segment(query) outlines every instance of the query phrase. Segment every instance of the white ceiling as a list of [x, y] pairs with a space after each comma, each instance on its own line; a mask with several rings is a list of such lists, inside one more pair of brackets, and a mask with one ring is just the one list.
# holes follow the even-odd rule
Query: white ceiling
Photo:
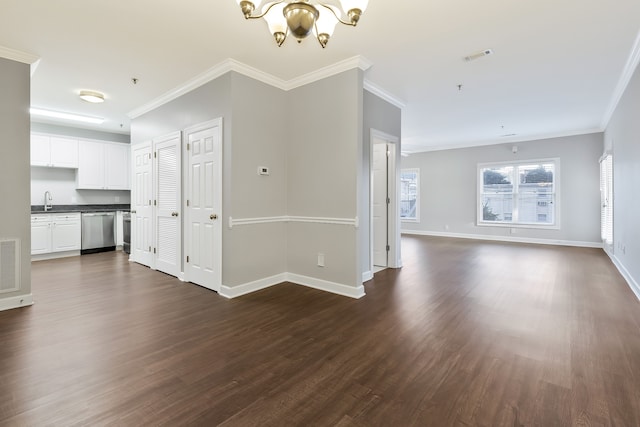
[[[107, 118], [106, 122], [95, 129], [127, 133], [129, 129], [128, 113], [148, 103], [230, 57], [286, 81], [359, 54], [374, 63], [364, 78], [404, 104], [402, 130], [403, 151], [414, 151], [512, 141], [598, 131], [607, 120], [630, 55], [638, 48], [640, 0], [597, 1], [593, 0], [426, 0], [372, 0], [358, 27], [338, 26], [327, 48], [323, 50], [313, 38], [299, 45], [291, 38], [280, 48], [276, 47], [263, 20], [245, 21], [235, 0], [108, 0], [0, 0], [0, 45], [41, 57], [32, 79], [32, 106]], [[95, 105], [81, 101], [76, 94], [82, 89], [97, 90], [106, 94], [106, 103]], [[495, 54], [467, 63], [462, 57], [490, 47]], [[139, 84], [133, 86], [131, 77], [139, 78]]]

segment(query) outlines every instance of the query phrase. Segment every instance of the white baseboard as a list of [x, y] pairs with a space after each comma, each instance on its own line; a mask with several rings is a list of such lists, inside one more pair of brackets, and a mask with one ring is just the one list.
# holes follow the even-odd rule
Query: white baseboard
[[297, 284], [332, 293], [357, 299], [361, 298], [365, 295], [364, 288], [362, 284], [358, 287], [354, 287], [311, 277], [291, 273], [287, 273], [287, 281]]
[[287, 281], [287, 273], [282, 273], [277, 275], [236, 286], [230, 287], [222, 284], [219, 294], [220, 295], [230, 299], [244, 295], [270, 287]]
[[0, 298], [0, 311], [2, 311], [16, 308], [29, 306], [34, 304], [32, 293], [25, 295], [21, 295], [13, 297], [4, 298]]
[[362, 281], [365, 282], [370, 280], [373, 279], [374, 276], [372, 271], [367, 271], [362, 273], [363, 278], [362, 276]]
[[575, 247], [602, 248], [603, 246], [601, 242], [590, 242], [563, 240], [519, 237], [470, 234], [414, 230], [401, 230], [402, 234], [442, 237], [447, 237], [479, 240], [498, 241], [518, 243], [540, 244], [545, 245], [570, 246]]
[[73, 251], [54, 252], [42, 254], [31, 255], [31, 261], [36, 261], [53, 259], [69, 257], [79, 256], [81, 255], [80, 250], [71, 250]]
[[640, 300], [640, 286], [630, 273], [615, 255], [610, 254], [608, 251], [605, 251], [610, 258], [629, 286], [634, 293], [638, 300]]
[[292, 283], [340, 295], [358, 299], [365, 295], [364, 286], [355, 287], [292, 273], [283, 273], [266, 278], [261, 279], [233, 287], [222, 285], [219, 294], [229, 299], [234, 298], [254, 292], [286, 282]]

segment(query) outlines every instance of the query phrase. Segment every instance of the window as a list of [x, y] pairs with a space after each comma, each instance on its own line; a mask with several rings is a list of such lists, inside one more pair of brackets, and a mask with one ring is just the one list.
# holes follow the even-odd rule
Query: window
[[613, 163], [611, 154], [607, 154], [600, 159], [600, 178], [601, 200], [601, 236], [604, 243], [611, 246], [613, 242]]
[[479, 190], [478, 225], [516, 226], [540, 228], [557, 228], [557, 198], [559, 159], [550, 159], [514, 163], [482, 164], [478, 166], [478, 186]]
[[401, 195], [400, 204], [400, 216], [402, 221], [419, 221], [419, 169], [401, 169], [400, 186], [400, 191]]

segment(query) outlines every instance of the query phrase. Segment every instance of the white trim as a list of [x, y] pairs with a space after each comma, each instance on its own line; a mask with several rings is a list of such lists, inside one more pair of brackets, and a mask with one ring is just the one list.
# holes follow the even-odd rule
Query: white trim
[[357, 55], [311, 72], [285, 82], [284, 90], [288, 91], [323, 79], [355, 68], [358, 68], [364, 71], [368, 70], [373, 64], [363, 56]]
[[373, 83], [369, 79], [364, 79], [363, 84], [363, 88], [373, 94], [401, 109], [404, 109], [406, 106], [407, 103], [392, 95], [383, 89]]
[[602, 130], [606, 129], [628, 85], [632, 78], [634, 73], [640, 62], [640, 31], [637, 36], [626, 63], [621, 74], [616, 87], [613, 93], [609, 104], [605, 112], [600, 125]]
[[6, 47], [0, 45], [0, 58], [4, 58], [10, 60], [22, 63], [31, 65], [38, 62], [40, 58], [36, 55], [24, 52]]
[[372, 271], [366, 271], [362, 273], [362, 281], [365, 282], [373, 279], [374, 275]]
[[640, 301], [640, 286], [637, 282], [632, 276], [619, 259], [614, 255], [605, 250], [605, 251], [627, 283], [630, 288], [638, 299]]
[[573, 136], [586, 135], [603, 132], [602, 128], [590, 128], [586, 129], [576, 130], [561, 132], [555, 132], [543, 134], [529, 135], [519, 137], [495, 139], [489, 139], [482, 141], [470, 141], [454, 143], [449, 145], [419, 146], [412, 144], [410, 140], [404, 139], [402, 143], [411, 148], [412, 152], [405, 149], [402, 150], [409, 155], [425, 152], [440, 151], [453, 149], [470, 148], [483, 146], [507, 144], [511, 144], [519, 142], [525, 142], [542, 140]]
[[[477, 181], [476, 221], [475, 225], [479, 227], [502, 227], [513, 228], [546, 229], [559, 230], [561, 222], [561, 162], [560, 158], [546, 158], [544, 159], [527, 159], [511, 161], [489, 162], [478, 163], [476, 175]], [[525, 165], [541, 164], [544, 163], [553, 163], [554, 167], [553, 176], [553, 204], [554, 222], [551, 224], [541, 224], [521, 222], [508, 222], [496, 223], [489, 221], [484, 221], [482, 209], [483, 181], [481, 174], [483, 168], [498, 166], [513, 166], [516, 174], [518, 166]], [[517, 196], [519, 195], [519, 182], [514, 174], [514, 192], [510, 193], [514, 196], [514, 216], [518, 216], [518, 210], [519, 205]]]
[[0, 311], [2, 311], [16, 308], [30, 306], [34, 304], [33, 296], [30, 292], [30, 294], [4, 298], [0, 299]]
[[254, 292], [279, 284], [287, 281], [287, 273], [283, 273], [254, 281], [237, 286], [230, 287], [225, 285], [222, 285], [219, 292], [220, 295], [230, 299], [234, 298]]
[[565, 246], [595, 248], [601, 248], [603, 247], [601, 242], [593, 242], [577, 241], [554, 239], [528, 238], [518, 237], [472, 234], [459, 233], [441, 232], [417, 230], [402, 230], [402, 234], [441, 237], [457, 238], [479, 240], [535, 244]]
[[359, 222], [357, 217], [352, 219], [350, 218], [340, 218], [318, 217], [288, 216], [275, 216], [274, 217], [240, 218], [240, 219], [229, 217], [228, 226], [230, 229], [236, 226], [260, 224], [284, 222], [283, 223], [295, 222], [302, 223], [310, 223], [329, 224], [353, 226], [358, 229]]
[[364, 286], [361, 284], [357, 287], [350, 286], [333, 282], [292, 273], [287, 273], [287, 281], [293, 283], [304, 286], [332, 293], [357, 299], [365, 296]]
[[54, 259], [61, 258], [77, 256], [81, 256], [80, 250], [70, 250], [72, 251], [56, 252], [52, 252], [48, 253], [31, 255], [31, 262], [37, 261]]
[[219, 294], [224, 297], [231, 299], [287, 282], [320, 290], [340, 295], [358, 299], [365, 295], [364, 288], [362, 284], [357, 287], [355, 287], [292, 273], [282, 273], [280, 274], [232, 287], [224, 285], [222, 285]]
[[355, 68], [359, 68], [365, 71], [373, 64], [362, 56], [358, 55], [287, 81], [231, 58], [226, 59], [213, 67], [165, 93], [159, 97], [131, 111], [127, 115], [130, 119], [134, 119], [159, 107], [207, 83], [229, 72], [234, 71], [282, 90], [287, 91], [334, 75]]
[[[385, 141], [393, 146], [393, 150], [389, 150], [394, 154], [390, 158], [392, 161], [388, 171], [389, 185], [390, 190], [387, 196], [392, 199], [389, 208], [388, 225], [389, 229], [388, 234], [388, 244], [390, 248], [387, 261], [387, 267], [394, 268], [400, 268], [402, 265], [401, 253], [400, 226], [399, 208], [400, 180], [400, 173], [401, 169], [398, 165], [396, 160], [398, 155], [400, 139], [396, 136], [371, 128], [369, 132], [369, 204], [368, 208], [369, 212], [369, 270], [373, 271], [373, 244], [374, 240], [373, 235], [373, 209], [372, 205], [373, 195], [373, 145], [376, 138]], [[393, 180], [390, 179], [393, 173]]]

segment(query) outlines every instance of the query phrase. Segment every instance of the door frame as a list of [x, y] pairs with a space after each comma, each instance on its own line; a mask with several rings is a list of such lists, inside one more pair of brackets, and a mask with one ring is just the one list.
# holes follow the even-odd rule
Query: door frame
[[397, 160], [399, 155], [399, 145], [400, 141], [399, 137], [371, 128], [370, 131], [369, 164], [369, 270], [373, 275], [373, 250], [374, 246], [373, 233], [373, 147], [377, 140], [382, 140], [388, 145], [389, 149], [388, 166], [387, 171], [388, 181], [387, 185], [390, 202], [388, 206], [388, 212], [387, 219], [388, 225], [387, 230], [389, 249], [387, 260], [388, 268], [398, 268], [402, 267], [400, 247], [400, 221], [398, 197], [400, 193], [399, 188], [400, 178], [399, 180], [400, 168], [397, 164]]
[[[215, 273], [215, 282], [211, 288], [209, 288], [219, 293], [222, 286], [222, 243], [224, 227], [222, 225], [224, 208], [222, 195], [223, 187], [223, 169], [224, 161], [223, 157], [224, 149], [224, 135], [223, 120], [221, 116], [189, 127], [183, 130], [182, 135], [183, 140], [182, 149], [183, 169], [182, 182], [184, 198], [182, 199], [184, 216], [183, 227], [186, 227], [190, 222], [190, 211], [187, 205], [187, 198], [190, 193], [189, 184], [189, 156], [187, 152], [187, 145], [189, 142], [189, 135], [215, 127], [219, 127], [220, 135], [220, 142], [218, 156], [220, 165], [217, 171], [216, 179], [218, 184], [216, 190], [214, 205], [217, 204], [220, 208], [218, 225], [219, 235], [219, 239], [214, 243], [217, 256], [214, 262], [218, 267]], [[189, 274], [186, 263], [185, 252], [190, 243], [187, 239], [191, 237], [186, 229], [183, 229], [183, 247], [182, 268], [184, 281], [190, 282]]]

